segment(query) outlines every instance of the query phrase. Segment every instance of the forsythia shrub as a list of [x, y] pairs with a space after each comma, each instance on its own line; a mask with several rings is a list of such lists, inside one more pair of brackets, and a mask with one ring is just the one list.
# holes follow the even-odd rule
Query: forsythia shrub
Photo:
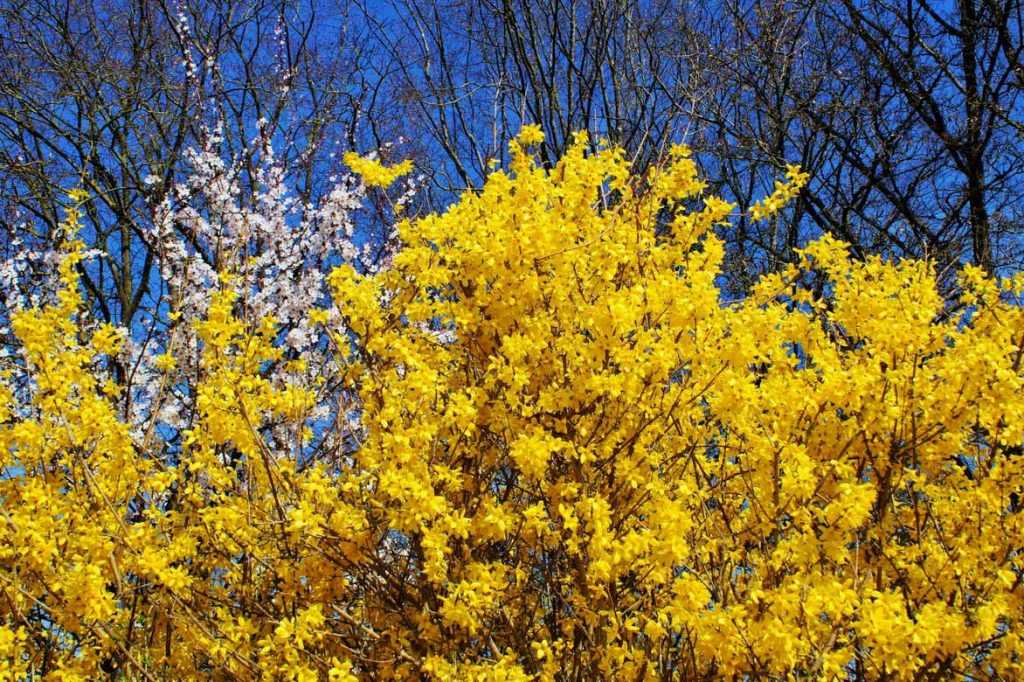
[[[114, 330], [81, 325], [75, 265], [81, 246], [68, 245], [57, 302], [15, 316], [22, 355], [7, 371], [0, 406], [0, 615], [0, 677], [168, 679], [707, 679], [727, 677], [843, 679], [1018, 678], [1024, 673], [1021, 545], [1024, 317], [1017, 304], [1024, 278], [999, 282], [966, 267], [959, 301], [944, 301], [927, 262], [851, 261], [843, 244], [824, 237], [805, 248], [800, 264], [761, 279], [746, 300], [724, 303], [715, 284], [724, 249], [714, 230], [736, 207], [708, 196], [686, 148], [676, 147], [666, 165], [636, 178], [619, 149], [594, 147], [582, 135], [553, 169], [537, 166], [528, 150], [541, 133], [530, 126], [512, 144], [513, 162], [444, 213], [407, 221], [399, 227], [403, 246], [388, 267], [369, 275], [343, 265], [329, 277], [335, 307], [310, 310], [311, 325], [327, 326], [338, 366], [331, 380], [351, 396], [360, 442], [334, 461], [310, 460], [304, 444], [329, 425], [313, 420], [315, 388], [302, 384], [301, 359], [285, 355], [275, 319], [248, 320], [229, 272], [195, 329], [203, 355], [190, 380], [174, 373], [175, 389], [193, 396], [196, 413], [175, 460], [154, 456], [163, 430], [133, 431], [113, 405], [119, 389], [103, 368], [122, 340]], [[800, 190], [807, 176], [790, 167], [786, 181], [751, 213], [767, 218]], [[379, 169], [369, 183], [387, 183], [395, 173]]]

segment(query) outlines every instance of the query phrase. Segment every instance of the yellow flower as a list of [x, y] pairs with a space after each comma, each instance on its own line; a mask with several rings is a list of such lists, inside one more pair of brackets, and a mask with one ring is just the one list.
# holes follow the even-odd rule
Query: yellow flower
[[517, 139], [521, 145], [528, 146], [539, 145], [545, 140], [545, 136], [540, 126], [536, 124], [526, 124], [520, 130]]
[[[345, 265], [329, 275], [333, 306], [307, 311], [310, 324], [323, 325], [337, 311], [333, 358], [295, 353], [274, 318], [249, 315], [242, 280], [225, 275], [195, 327], [200, 356], [182, 356], [176, 336], [154, 363], [164, 372], [182, 363], [163, 399], [189, 398], [181, 429], [139, 425], [131, 399], [138, 386], [108, 369], [123, 334], [85, 318], [77, 277], [82, 243], [69, 239], [59, 270], [61, 289], [52, 303], [10, 316], [20, 355], [0, 376], [0, 616], [0, 678], [97, 679], [116, 662], [143, 678], [496, 680], [844, 677], [855, 662], [866, 679], [913, 679], [949, 669], [970, 677], [1021, 679], [1023, 655], [1020, 564], [1024, 376], [1021, 364], [1023, 309], [1004, 299], [1022, 285], [968, 267], [960, 274], [969, 313], [952, 317], [929, 262], [852, 258], [847, 245], [826, 236], [801, 248], [795, 262], [755, 283], [749, 299], [725, 302], [717, 286], [726, 248], [715, 230], [736, 208], [708, 191], [686, 149], [676, 147], [665, 164], [637, 178], [621, 150], [577, 137], [553, 168], [540, 166], [523, 148], [543, 141], [539, 127], [528, 125], [512, 145], [512, 162], [442, 213], [401, 222], [402, 249], [388, 267], [367, 275]], [[773, 193], [750, 212], [763, 217], [790, 202], [809, 178], [792, 165]], [[394, 169], [367, 160], [364, 179], [387, 184]], [[73, 235], [78, 215], [71, 209], [65, 225]]]
[[413, 167], [412, 161], [408, 159], [392, 166], [386, 166], [374, 158], [360, 156], [354, 152], [347, 152], [343, 157], [344, 162], [351, 168], [353, 172], [360, 176], [367, 187], [387, 187], [400, 177], [406, 175], [412, 171]]

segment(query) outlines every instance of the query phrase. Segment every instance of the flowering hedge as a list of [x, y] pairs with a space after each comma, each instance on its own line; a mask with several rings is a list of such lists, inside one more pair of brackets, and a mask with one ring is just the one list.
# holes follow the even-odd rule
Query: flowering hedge
[[[716, 286], [724, 248], [713, 230], [735, 207], [706, 193], [686, 148], [676, 147], [665, 164], [637, 178], [619, 149], [591, 145], [582, 134], [554, 168], [539, 167], [528, 152], [541, 133], [529, 126], [511, 143], [513, 161], [443, 213], [401, 223], [399, 251], [380, 269], [340, 265], [326, 280], [332, 298], [310, 301], [297, 346], [246, 281], [247, 259], [231, 260], [182, 337], [154, 361], [158, 387], [143, 420], [125, 414], [123, 388], [109, 369], [124, 340], [116, 329], [86, 323], [75, 273], [82, 247], [69, 241], [53, 302], [15, 314], [12, 325], [22, 346], [0, 389], [0, 680], [39, 674], [66, 680], [121, 674], [130, 679], [530, 679], [707, 679], [733, 676], [824, 679], [1019, 678], [1022, 671], [1022, 443], [1024, 435], [1022, 276], [998, 281], [965, 267], [959, 301], [943, 300], [928, 262], [852, 261], [843, 244], [826, 237], [808, 245], [788, 270], [762, 278], [743, 301], [724, 302]], [[752, 214], [766, 220], [801, 189], [807, 176], [793, 168]], [[386, 185], [408, 169], [352, 158], [368, 187]], [[174, 429], [160, 420], [160, 396], [173, 395], [188, 411]], [[71, 234], [83, 195], [67, 219]]]

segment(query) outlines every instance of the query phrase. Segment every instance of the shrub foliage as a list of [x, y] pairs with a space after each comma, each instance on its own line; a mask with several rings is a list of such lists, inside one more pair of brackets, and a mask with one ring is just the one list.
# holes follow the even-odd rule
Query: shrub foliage
[[[82, 248], [69, 241], [56, 300], [14, 317], [20, 352], [6, 370], [0, 402], [0, 616], [0, 677], [214, 679], [707, 679], [724, 677], [902, 679], [969, 675], [976, 679], [1017, 678], [1022, 672], [1021, 474], [1024, 433], [1022, 277], [999, 282], [966, 267], [958, 301], [943, 300], [928, 262], [851, 259], [844, 245], [827, 238], [809, 244], [786, 271], [762, 278], [743, 301], [725, 301], [716, 286], [724, 252], [714, 226], [730, 219], [734, 206], [706, 194], [686, 147], [675, 147], [667, 163], [635, 176], [620, 150], [578, 139], [552, 168], [536, 163], [529, 151], [543, 136], [529, 126], [511, 143], [512, 162], [443, 213], [402, 223], [400, 251], [376, 273], [340, 266], [328, 278], [333, 296], [307, 313], [333, 368], [312, 381], [273, 317], [247, 317], [245, 287], [227, 270], [195, 327], [196, 362], [167, 352], [164, 389], [190, 396], [194, 411], [178, 445], [156, 418], [146, 429], [124, 417], [118, 383], [108, 364], [122, 340], [115, 328], [84, 324], [75, 265]], [[750, 213], [765, 220], [802, 188], [807, 176], [791, 167], [784, 182]], [[313, 447], [344, 422], [349, 433], [332, 457]], [[362, 160], [381, 185], [401, 173]], [[71, 234], [83, 196], [76, 196], [66, 226]]]

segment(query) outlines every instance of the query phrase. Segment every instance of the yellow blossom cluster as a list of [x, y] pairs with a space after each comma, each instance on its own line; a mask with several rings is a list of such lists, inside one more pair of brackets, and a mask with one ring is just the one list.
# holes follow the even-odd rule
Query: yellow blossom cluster
[[387, 187], [400, 177], [412, 171], [413, 166], [412, 161], [407, 159], [392, 166], [386, 166], [377, 159], [358, 155], [354, 152], [348, 152], [342, 157], [345, 164], [355, 173], [360, 176], [366, 186], [371, 187]]
[[786, 164], [786, 182], [776, 181], [773, 192], [768, 196], [750, 207], [749, 214], [752, 220], [759, 221], [765, 220], [773, 215], [796, 197], [809, 180], [809, 174], [803, 171], [797, 165]]
[[[105, 385], [101, 362], [120, 342], [111, 329], [86, 330], [79, 319], [74, 243], [65, 257], [59, 301], [15, 319], [22, 357], [0, 394], [0, 677], [179, 679], [693, 680], [698, 679], [1019, 679], [1024, 673], [1022, 550], [1024, 543], [1024, 313], [1012, 300], [1024, 283], [966, 270], [960, 300], [944, 300], [928, 262], [853, 261], [843, 244], [827, 237], [808, 245], [790, 269], [761, 278], [744, 301], [725, 304], [716, 285], [725, 248], [713, 230], [735, 207], [706, 193], [688, 149], [674, 148], [665, 165], [638, 178], [619, 149], [593, 146], [581, 134], [554, 167], [541, 167], [526, 151], [541, 133], [532, 127], [511, 144], [512, 162], [444, 212], [401, 224], [403, 246], [390, 267], [369, 275], [341, 266], [329, 280], [346, 328], [334, 332], [337, 383], [354, 397], [362, 436], [342, 457], [310, 462], [302, 446], [312, 430], [335, 428], [316, 421], [314, 390], [265, 370], [284, 359], [274, 319], [246, 321], [231, 287], [216, 293], [197, 331], [204, 352], [193, 386], [198, 414], [174, 462], [150, 456], [160, 432], [131, 432]], [[788, 180], [758, 210], [777, 210], [807, 179], [792, 168]]]

